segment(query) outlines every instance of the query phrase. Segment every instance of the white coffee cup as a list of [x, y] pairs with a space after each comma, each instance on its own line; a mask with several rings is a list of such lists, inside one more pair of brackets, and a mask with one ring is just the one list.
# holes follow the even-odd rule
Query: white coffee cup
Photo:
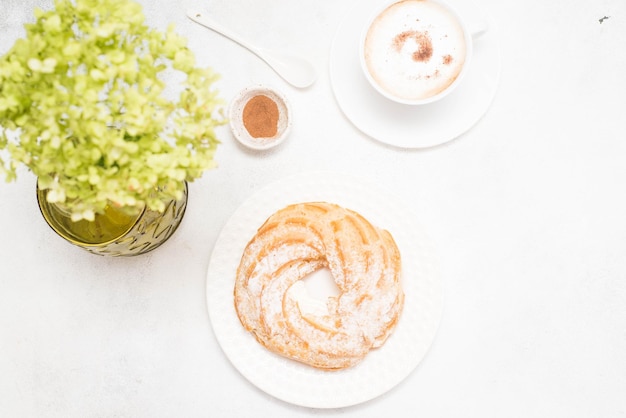
[[467, 25], [453, 7], [443, 0], [400, 0], [386, 5], [375, 12], [364, 28], [360, 41], [359, 51], [361, 64], [365, 77], [378, 92], [389, 99], [399, 103], [413, 105], [432, 103], [443, 98], [452, 92], [461, 82], [468, 71], [472, 56], [473, 48], [472, 35]]

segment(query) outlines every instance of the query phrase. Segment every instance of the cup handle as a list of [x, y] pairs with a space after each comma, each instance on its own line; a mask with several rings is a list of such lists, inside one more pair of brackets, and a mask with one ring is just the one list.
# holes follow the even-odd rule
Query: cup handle
[[488, 32], [489, 26], [487, 20], [477, 20], [469, 22], [469, 31], [471, 35], [473, 41], [475, 41], [481, 37]]

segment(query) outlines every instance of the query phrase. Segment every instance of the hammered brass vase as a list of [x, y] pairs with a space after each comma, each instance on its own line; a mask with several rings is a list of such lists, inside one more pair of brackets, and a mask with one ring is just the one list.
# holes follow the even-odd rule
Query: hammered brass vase
[[94, 254], [98, 255], [115, 257], [120, 256], [134, 256], [146, 253], [153, 250], [162, 244], [175, 232], [183, 218], [187, 204], [188, 196], [188, 187], [186, 181], [183, 196], [178, 200], [165, 200], [165, 209], [163, 213], [145, 208], [136, 215], [129, 215], [122, 210], [111, 207], [107, 207], [104, 214], [97, 214], [94, 221], [81, 220], [76, 222], [72, 221], [70, 215], [61, 207], [46, 200], [47, 190], [41, 190], [37, 187], [37, 198], [40, 210], [45, 220], [54, 231], [67, 241]]

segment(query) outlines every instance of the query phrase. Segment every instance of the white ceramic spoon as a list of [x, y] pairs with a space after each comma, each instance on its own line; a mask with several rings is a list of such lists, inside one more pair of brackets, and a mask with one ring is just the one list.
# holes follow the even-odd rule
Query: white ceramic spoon
[[234, 41], [252, 52], [262, 59], [271, 67], [286, 81], [296, 87], [303, 88], [310, 86], [315, 82], [317, 75], [313, 66], [306, 60], [302, 58], [262, 49], [254, 46], [249, 43], [211, 19], [203, 13], [191, 10], [187, 10], [187, 15], [191, 20], [208, 28]]

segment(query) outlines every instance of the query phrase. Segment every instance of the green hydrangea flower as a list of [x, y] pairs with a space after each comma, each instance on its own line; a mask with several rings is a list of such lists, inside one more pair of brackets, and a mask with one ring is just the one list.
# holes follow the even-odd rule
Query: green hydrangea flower
[[[130, 0], [56, 0], [54, 11], [35, 11], [36, 23], [25, 25], [26, 37], [18, 40], [0, 60], [0, 172], [10, 181], [15, 179], [17, 167], [24, 165], [38, 177], [38, 187], [48, 190], [48, 201], [64, 204], [72, 213], [74, 219], [93, 219], [94, 213], [102, 213], [107, 205], [123, 206], [132, 211], [145, 205], [154, 210], [162, 209], [162, 198], [179, 198], [183, 191], [182, 180], [192, 181], [214, 166], [214, 155], [218, 142], [214, 128], [224, 123], [217, 91], [212, 87], [218, 76], [210, 70], [196, 67], [194, 54], [187, 48], [185, 39], [175, 33], [172, 25], [164, 32], [147, 27], [140, 5]], [[165, 79], [182, 79], [166, 84]]]

